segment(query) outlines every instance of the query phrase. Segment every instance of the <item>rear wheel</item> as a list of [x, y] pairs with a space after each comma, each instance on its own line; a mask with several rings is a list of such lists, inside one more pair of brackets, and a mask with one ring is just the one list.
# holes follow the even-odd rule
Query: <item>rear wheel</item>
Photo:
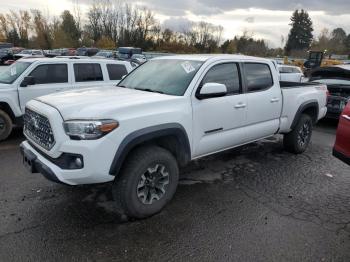
[[179, 172], [176, 160], [170, 152], [158, 146], [147, 146], [135, 150], [127, 159], [124, 166], [113, 185], [113, 195], [117, 205], [120, 210], [129, 217], [142, 219], [151, 216], [161, 211], [164, 206], [171, 200], [176, 190], [178, 182], [178, 174]]
[[308, 115], [302, 114], [298, 122], [293, 130], [289, 133], [284, 135], [284, 141], [283, 139], [285, 149], [290, 152], [292, 153], [299, 154], [304, 153], [307, 148], [311, 140], [312, 134], [313, 123], [311, 117]]
[[11, 134], [13, 126], [12, 121], [9, 115], [5, 112], [1, 110], [0, 111], [0, 141], [4, 140]]

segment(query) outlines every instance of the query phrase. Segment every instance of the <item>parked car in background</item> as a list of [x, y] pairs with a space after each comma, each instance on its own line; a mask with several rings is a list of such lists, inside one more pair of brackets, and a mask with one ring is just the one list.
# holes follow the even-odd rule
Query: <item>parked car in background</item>
[[344, 109], [340, 116], [339, 121], [336, 137], [336, 141], [333, 150], [333, 155], [337, 158], [350, 165], [350, 103], [347, 103], [347, 104]]
[[316, 82], [326, 84], [329, 92], [327, 107], [328, 108], [326, 118], [338, 119], [341, 113], [350, 99], [350, 65], [337, 65], [339, 66], [325, 67], [319, 68], [311, 72], [310, 78], [309, 82]]
[[73, 185], [101, 183], [114, 181], [111, 185], [116, 207], [129, 217], [144, 218], [159, 212], [172, 198], [176, 190], [179, 177], [179, 166], [183, 166], [192, 160], [272, 136], [278, 133], [283, 134], [285, 149], [296, 154], [303, 153], [307, 148], [311, 139], [313, 125], [326, 114], [326, 87], [322, 84], [279, 82], [279, 76], [272, 62], [266, 59], [233, 55], [179, 55], [179, 56], [156, 58], [143, 64], [129, 74], [114, 88], [99, 89], [94, 88], [45, 96], [30, 101], [26, 107], [24, 131], [27, 140], [21, 144], [23, 162], [33, 174], [40, 172], [47, 178], [53, 181]]
[[285, 65], [278, 64], [277, 67], [279, 71], [280, 75], [280, 81], [293, 82], [302, 82], [304, 77], [304, 75], [302, 71], [299, 67], [295, 66]]
[[129, 47], [120, 47], [117, 49], [118, 53], [117, 54], [119, 59], [126, 60], [130, 60], [133, 55], [136, 54], [142, 54], [142, 50], [141, 48]]
[[132, 54], [131, 61], [139, 62], [137, 63], [142, 64], [147, 61], [147, 59], [145, 55], [141, 54], [134, 54], [133, 56]]
[[84, 47], [76, 49], [76, 55], [79, 56], [92, 56], [96, 55], [99, 51], [99, 49], [97, 48], [89, 48]]
[[23, 58], [12, 65], [0, 74], [0, 141], [6, 139], [11, 132], [13, 125], [21, 125], [22, 116], [25, 110], [25, 106], [28, 101], [42, 95], [76, 89], [91, 87], [102, 87], [116, 85], [122, 78], [122, 77], [130, 72], [132, 68], [129, 62], [112, 60], [90, 59], [49, 58]]
[[22, 51], [14, 55], [14, 59], [17, 60], [21, 58], [28, 57], [36, 56], [40, 56], [44, 57], [45, 54], [44, 53], [42, 50], [31, 50], [25, 49], [27, 50], [22, 50]]
[[109, 59], [116, 58], [116, 51], [110, 50], [101, 50], [97, 53], [95, 53], [97, 54], [92, 57], [96, 58], [107, 58]]
[[4, 49], [0, 49], [0, 64], [4, 65], [8, 60], [12, 60], [14, 59], [14, 55], [12, 50], [9, 48], [2, 48]]
[[77, 51], [73, 48], [61, 48], [59, 49], [47, 50], [47, 52], [45, 52], [45, 56], [48, 57], [66, 56], [74, 56], [76, 52]]

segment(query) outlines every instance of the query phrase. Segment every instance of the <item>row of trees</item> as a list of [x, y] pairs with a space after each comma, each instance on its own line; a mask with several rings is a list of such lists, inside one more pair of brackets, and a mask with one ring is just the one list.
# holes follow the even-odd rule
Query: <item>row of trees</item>
[[111, 0], [103, 0], [93, 2], [85, 16], [85, 22], [82, 23], [82, 14], [78, 7], [71, 11], [66, 10], [58, 17], [45, 16], [40, 10], [23, 10], [18, 12], [12, 11], [6, 14], [0, 14], [0, 41], [13, 43], [14, 45], [29, 48], [36, 48], [47, 49], [63, 47], [96, 46], [102, 48], [114, 48], [118, 46], [137, 46], [146, 50], [150, 50], [187, 53], [192, 52], [196, 53], [213, 52], [247, 53], [258, 55], [264, 55], [268, 49], [266, 42], [262, 40], [257, 40], [245, 33], [243, 36], [228, 40], [222, 44], [223, 27], [204, 22], [190, 22], [177, 31], [167, 28], [163, 28], [152, 11], [147, 8]]
[[327, 50], [331, 53], [350, 53], [350, 37], [341, 27], [330, 31], [326, 29], [322, 31], [321, 35], [315, 39], [313, 35], [313, 24], [308, 13], [303, 10], [296, 10], [291, 17], [291, 29], [284, 49], [270, 49], [264, 39], [256, 39], [246, 31], [242, 36], [236, 36], [232, 39], [222, 42], [223, 27], [204, 22], [189, 22], [179, 30], [173, 30], [163, 27], [155, 17], [154, 13], [147, 8], [111, 0], [102, 0], [93, 2], [84, 17], [84, 24], [80, 10], [77, 5], [72, 12], [67, 10], [57, 17], [46, 16], [40, 10], [31, 10], [11, 11], [5, 14], [0, 14], [0, 42], [10, 42], [17, 46], [46, 49], [65, 47], [94, 46], [111, 49], [117, 46], [136, 46], [148, 50], [187, 53], [213, 53], [217, 52], [232, 53], [239, 53], [260, 56], [271, 56], [287, 54], [291, 55], [304, 52], [309, 49]]
[[299, 54], [304, 52], [310, 49], [322, 51], [328, 50], [326, 51], [330, 54], [350, 54], [350, 34], [347, 34], [343, 28], [337, 28], [332, 31], [328, 29], [323, 29], [321, 33], [318, 37], [314, 38], [313, 33], [314, 30], [312, 21], [308, 13], [304, 10], [296, 10], [293, 14], [291, 18], [291, 28], [285, 48], [286, 54]]
[[331, 54], [350, 54], [350, 34], [347, 34], [343, 28], [337, 28], [332, 31], [328, 30], [330, 29], [324, 28], [321, 33], [316, 40], [313, 41], [312, 46], [313, 49], [322, 50], [326, 50]]

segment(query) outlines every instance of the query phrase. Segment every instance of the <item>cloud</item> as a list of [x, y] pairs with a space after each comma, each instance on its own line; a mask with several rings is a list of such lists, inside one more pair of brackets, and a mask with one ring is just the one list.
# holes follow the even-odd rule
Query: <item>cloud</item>
[[[244, 30], [253, 33], [255, 37], [267, 39], [271, 47], [281, 46], [281, 36], [287, 37], [290, 28], [289, 23], [293, 10], [303, 8], [308, 11], [313, 21], [316, 37], [324, 27], [332, 30], [337, 27], [343, 27], [347, 33], [350, 33], [350, 0], [291, 0], [287, 1], [279, 0], [215, 0], [119, 0], [127, 3], [145, 6], [153, 11], [162, 24], [163, 28], [167, 27], [173, 30], [182, 31], [193, 21], [205, 21], [217, 25], [222, 25], [224, 28], [224, 38], [231, 38], [236, 35], [241, 35]], [[44, 10], [50, 9], [50, 14], [58, 15], [65, 9], [70, 9], [74, 3], [78, 3], [85, 8], [82, 10], [87, 10], [87, 5], [91, 4], [94, 0], [28, 0], [24, 1], [12, 0], [8, 0], [0, 5], [0, 12], [7, 12], [11, 9], [24, 9], [39, 8]], [[110, 0], [113, 2], [118, 0]]]
[[183, 32], [190, 28], [191, 26], [192, 21], [187, 18], [183, 17], [171, 17], [163, 21], [162, 26], [163, 28], [167, 28], [170, 29], [174, 31]]
[[156, 11], [168, 16], [179, 16], [184, 15], [188, 10], [197, 15], [213, 15], [223, 13], [228, 10], [243, 9], [247, 9], [251, 8], [271, 10], [288, 11], [303, 8], [310, 11], [322, 10], [328, 13], [337, 14], [344, 14], [350, 12], [350, 0], [335, 0], [331, 1], [327, 0], [291, 0], [287, 1], [275, 0], [267, 0], [263, 1], [255, 0], [238, 0], [234, 1], [230, 0], [218, 0], [214, 1], [210, 0], [155, 0], [131, 0], [127, 2], [139, 3], [148, 6]]

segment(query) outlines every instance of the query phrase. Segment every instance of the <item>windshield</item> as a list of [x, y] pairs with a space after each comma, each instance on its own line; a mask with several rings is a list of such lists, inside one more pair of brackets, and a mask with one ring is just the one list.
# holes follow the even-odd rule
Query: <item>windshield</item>
[[33, 52], [30, 50], [24, 50], [19, 53], [21, 54], [30, 54]]
[[12, 84], [26, 69], [30, 66], [31, 62], [21, 62], [19, 61], [15, 63], [2, 72], [0, 74], [0, 83], [8, 84]]
[[99, 52], [95, 55], [98, 56], [104, 56], [105, 57], [110, 56], [113, 54], [111, 52], [107, 52], [103, 51], [105, 52]]
[[195, 75], [203, 63], [200, 61], [195, 61], [175, 59], [163, 59], [159, 60], [152, 60], [141, 65], [120, 82], [118, 86], [129, 88], [162, 93], [170, 95], [182, 96]]
[[86, 54], [87, 50], [88, 49], [77, 49], [77, 55], [80, 56], [84, 56]]
[[350, 85], [350, 79], [346, 80], [347, 79], [316, 79], [318, 80], [314, 80], [314, 82], [325, 84], [332, 85]]
[[118, 56], [123, 59], [129, 59], [130, 55], [129, 57], [129, 54], [123, 53], [118, 53]]

